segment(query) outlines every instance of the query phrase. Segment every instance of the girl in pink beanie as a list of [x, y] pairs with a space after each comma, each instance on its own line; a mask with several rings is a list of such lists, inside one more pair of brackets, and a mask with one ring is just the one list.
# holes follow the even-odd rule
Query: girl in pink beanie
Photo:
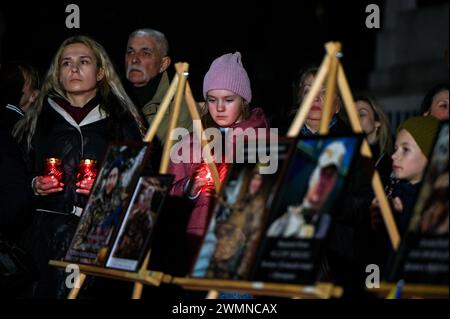
[[[203, 87], [203, 95], [205, 99], [205, 110], [202, 120], [205, 128], [215, 127], [222, 131], [239, 128], [244, 131], [249, 128], [269, 128], [262, 108], [256, 108], [250, 111], [249, 103], [251, 102], [252, 97], [249, 77], [241, 62], [241, 54], [237, 52], [223, 55], [214, 60], [204, 78]], [[184, 162], [178, 163], [171, 162], [169, 172], [175, 175], [174, 183], [170, 195], [185, 197], [193, 201], [194, 207], [190, 215], [186, 231], [187, 235], [188, 253], [191, 263], [193, 262], [207, 228], [211, 212], [210, 208], [214, 199], [215, 189], [207, 167], [205, 163], [201, 163], [201, 154], [193, 153], [194, 148], [193, 133], [184, 137], [181, 143], [188, 143], [192, 155], [200, 161], [193, 160], [188, 163]], [[225, 163], [216, 163], [221, 181], [225, 179], [229, 165]]]

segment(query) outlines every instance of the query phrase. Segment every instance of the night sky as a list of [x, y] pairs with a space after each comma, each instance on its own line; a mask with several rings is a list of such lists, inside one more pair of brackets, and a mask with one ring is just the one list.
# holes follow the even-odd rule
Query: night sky
[[[90, 35], [103, 44], [116, 66], [119, 73], [123, 75], [123, 59], [128, 33], [139, 27], [155, 28], [166, 34], [170, 43], [172, 62], [186, 61], [190, 64], [190, 82], [196, 99], [200, 101], [203, 77], [212, 61], [222, 54], [237, 51], [242, 53], [244, 66], [247, 70], [251, 80], [254, 98], [251, 105], [263, 107], [272, 119], [282, 117], [293, 104], [293, 84], [300, 68], [312, 64], [320, 64], [325, 54], [324, 43], [331, 40], [342, 41], [344, 57], [342, 61], [353, 90], [367, 90], [368, 77], [374, 66], [375, 38], [378, 30], [365, 28], [366, 13], [365, 9], [368, 3], [378, 3], [383, 11], [382, 1], [347, 1], [341, 0], [291, 1], [184, 1], [182, 5], [169, 1], [159, 1], [166, 4], [157, 4], [153, 1], [120, 0], [116, 3], [101, 1], [75, 1], [43, 2], [2, 1], [1, 8], [5, 26], [1, 57], [2, 61], [15, 60], [26, 60], [37, 66], [44, 73], [59, 44], [67, 37], [76, 34]], [[65, 8], [70, 2], [80, 6], [80, 29], [66, 29], [65, 22], [67, 15]]]

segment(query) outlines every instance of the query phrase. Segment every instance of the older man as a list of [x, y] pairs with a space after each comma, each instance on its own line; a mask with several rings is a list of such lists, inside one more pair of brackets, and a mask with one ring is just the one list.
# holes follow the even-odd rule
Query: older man
[[[132, 32], [128, 39], [125, 61], [126, 77], [129, 83], [126, 86], [133, 101], [142, 111], [150, 126], [154, 119], [162, 101], [170, 85], [167, 70], [171, 63], [171, 59], [169, 56], [169, 47], [168, 42], [164, 34], [156, 30], [150, 29], [139, 29]], [[183, 127], [191, 131], [192, 124], [186, 104], [183, 102], [178, 122], [178, 127]], [[162, 144], [165, 142], [168, 125], [172, 106], [170, 106], [168, 112], [165, 113], [162, 121], [157, 131], [157, 135]]]

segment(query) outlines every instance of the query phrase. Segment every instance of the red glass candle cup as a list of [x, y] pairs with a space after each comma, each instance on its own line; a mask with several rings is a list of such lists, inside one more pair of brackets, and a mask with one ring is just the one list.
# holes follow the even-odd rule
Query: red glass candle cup
[[214, 183], [211, 172], [210, 171], [207, 163], [202, 163], [197, 169], [195, 176], [196, 179], [206, 179], [206, 184], [202, 186], [201, 191], [203, 191], [208, 188], [212, 187], [214, 184]]
[[96, 167], [97, 161], [92, 159], [81, 159], [78, 171], [76, 175], [76, 183], [81, 182], [87, 180], [95, 180], [95, 179], [97, 175], [97, 169]]
[[63, 174], [62, 163], [60, 159], [58, 158], [47, 158], [45, 163], [44, 176], [53, 176], [59, 182], [61, 182], [63, 178]]

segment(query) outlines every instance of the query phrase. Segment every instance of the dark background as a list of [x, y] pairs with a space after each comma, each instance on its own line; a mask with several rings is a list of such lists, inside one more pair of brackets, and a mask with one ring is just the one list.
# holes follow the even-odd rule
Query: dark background
[[[185, 61], [190, 64], [190, 82], [196, 100], [202, 100], [201, 94], [203, 77], [214, 59], [223, 54], [236, 51], [241, 51], [244, 65], [250, 76], [253, 92], [252, 106], [262, 106], [272, 119], [283, 117], [293, 104], [293, 84], [296, 79], [299, 69], [310, 64], [320, 64], [325, 54], [324, 45], [327, 41], [337, 40], [343, 43], [343, 64], [352, 90], [367, 90], [369, 74], [374, 67], [375, 41], [378, 29], [366, 29], [365, 21], [368, 14], [364, 10], [369, 3], [379, 4], [383, 18], [383, 1], [353, 1], [335, 0], [299, 1], [272, 1], [186, 1], [179, 4], [169, 1], [120, 0], [116, 3], [101, 1], [74, 1], [32, 2], [12, 1], [0, 4], [5, 26], [1, 56], [2, 62], [10, 60], [27, 60], [35, 65], [44, 73], [59, 45], [66, 37], [76, 34], [90, 35], [103, 44], [114, 62], [119, 73], [123, 74], [123, 58], [128, 34], [136, 28], [145, 27], [155, 28], [165, 33], [170, 43], [173, 62]], [[80, 29], [66, 29], [65, 19], [69, 14], [64, 11], [69, 3], [78, 4], [80, 9]]]

